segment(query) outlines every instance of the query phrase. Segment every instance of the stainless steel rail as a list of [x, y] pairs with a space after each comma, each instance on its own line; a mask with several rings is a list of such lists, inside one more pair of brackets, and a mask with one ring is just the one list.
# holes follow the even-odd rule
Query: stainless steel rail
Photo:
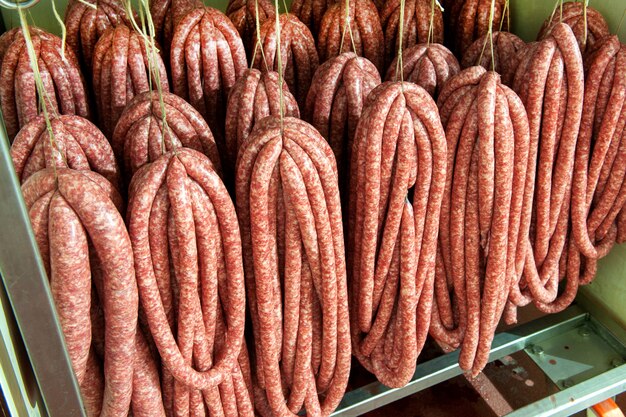
[[[411, 381], [405, 387], [393, 389], [385, 386], [378, 382], [372, 383], [347, 393], [337, 409], [331, 416], [344, 417], [357, 416], [378, 408], [459, 375], [463, 372], [458, 365], [458, 350], [441, 356], [418, 365]], [[520, 326], [510, 331], [497, 334], [494, 340], [490, 356], [490, 362], [520, 350], [525, 347], [538, 341], [567, 331], [581, 325], [588, 319], [588, 315], [577, 306], [573, 306], [561, 313], [541, 318]]]
[[597, 403], [603, 401], [620, 393], [626, 391], [626, 365], [622, 365], [557, 393], [515, 411], [507, 415], [507, 417], [526, 417], [530, 416], [539, 417], [562, 417], [571, 415], [581, 410], [588, 408]]

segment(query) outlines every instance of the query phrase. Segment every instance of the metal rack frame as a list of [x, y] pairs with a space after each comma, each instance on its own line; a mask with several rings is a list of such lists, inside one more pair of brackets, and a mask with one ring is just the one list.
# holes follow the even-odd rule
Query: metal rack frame
[[[489, 359], [490, 363], [513, 353], [527, 349], [551, 339], [556, 339], [573, 330], [585, 329], [599, 337], [600, 343], [613, 350], [622, 358], [626, 351], [626, 342], [623, 335], [615, 335], [604, 323], [577, 304], [560, 313], [543, 317], [517, 327], [509, 331], [498, 333], [494, 339]], [[463, 373], [458, 364], [459, 352], [455, 351], [419, 364], [412, 379], [405, 387], [392, 389], [375, 382], [347, 393], [332, 417], [348, 417], [361, 415], [457, 376]], [[620, 393], [626, 391], [626, 365], [622, 364], [616, 367], [565, 389], [556, 394], [514, 411], [508, 416], [567, 416]]]
[[[2, 219], [2, 233], [0, 233], [0, 273], [5, 291], [12, 308], [44, 405], [43, 409], [51, 416], [86, 417], [79, 388], [73, 373], [64, 338], [52, 299], [48, 280], [31, 226], [29, 216], [13, 166], [8, 145], [8, 139], [3, 125], [0, 134], [0, 219]], [[3, 365], [2, 372], [10, 372]], [[18, 364], [14, 364], [13, 369], [19, 369]], [[2, 337], [11, 337], [7, 333]], [[8, 387], [2, 387], [5, 393]]]

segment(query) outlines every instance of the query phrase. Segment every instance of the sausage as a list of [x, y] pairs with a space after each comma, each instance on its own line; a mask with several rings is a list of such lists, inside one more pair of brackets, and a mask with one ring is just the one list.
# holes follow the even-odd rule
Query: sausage
[[[280, 18], [281, 33], [280, 42], [280, 48], [282, 56], [283, 73], [285, 81], [300, 107], [304, 108], [307, 95], [315, 72], [319, 64], [319, 60], [313, 36], [307, 26], [303, 23], [293, 14], [282, 14]], [[262, 71], [278, 71], [278, 63], [276, 54], [277, 48], [275, 30], [275, 22], [267, 20], [260, 29], [261, 40], [255, 40], [263, 45], [264, 54], [256, 54], [252, 66]], [[263, 62], [264, 57], [267, 62]]]
[[275, 12], [273, 2], [266, 0], [257, 1], [245, 0], [229, 0], [226, 10], [226, 15], [231, 21], [236, 28], [242, 39], [247, 53], [248, 59], [252, 59], [255, 53], [259, 53], [256, 49], [257, 45], [254, 42], [256, 32], [257, 8], [258, 3], [258, 21], [261, 26], [265, 21], [275, 19]]
[[[476, 65], [480, 65], [486, 69], [495, 71], [501, 74], [503, 84], [511, 87], [514, 75], [521, 57], [521, 51], [526, 45], [524, 41], [517, 36], [508, 32], [494, 31], [491, 35], [484, 34], [473, 42], [470, 47], [466, 50], [461, 61], [461, 67], [466, 68]], [[491, 55], [492, 47], [494, 55]]]
[[50, 276], [50, 256], [49, 233], [48, 229], [49, 219], [48, 213], [51, 199], [55, 190], [51, 190], [42, 197], [37, 200], [29, 209], [29, 216], [42, 261], [47, 275]]
[[102, 365], [96, 354], [92, 350], [88, 356], [87, 369], [83, 382], [80, 386], [81, 393], [85, 407], [88, 416], [99, 416], [102, 408], [103, 392], [103, 386]]
[[135, 338], [136, 354], [134, 364], [135, 364], [133, 381], [132, 408], [133, 415], [140, 416], [166, 416], [161, 393], [158, 370], [141, 330], [137, 330]]
[[[335, 3], [328, 8], [321, 22], [317, 45], [320, 63], [324, 63], [328, 60], [345, 52], [353, 51], [356, 55], [364, 57], [371, 61], [381, 73], [384, 68], [384, 39], [382, 29], [375, 4], [370, 0], [360, 0], [349, 3], [349, 10], [346, 11], [346, 4], [342, 2]], [[346, 19], [349, 19], [350, 26], [346, 28]]]
[[[420, 43], [432, 42], [435, 43], [443, 43], [443, 19], [441, 10], [437, 7], [434, 7], [432, 37], [429, 39], [429, 32], [431, 16], [431, 3], [426, 0], [412, 0], [405, 3], [404, 26], [404, 32], [402, 50], [406, 49]], [[399, 27], [400, 23], [399, 18], [401, 4], [399, 0], [386, 1], [380, 11], [380, 19], [384, 35], [385, 47], [385, 55], [384, 68], [390, 68], [389, 65], [395, 57], [398, 51], [399, 46]], [[416, 26], [416, 32], [411, 37], [407, 28]]]
[[[469, 165], [469, 179], [466, 192], [465, 227], [464, 234], [465, 256], [464, 267], [467, 272], [466, 279], [467, 325], [459, 358], [459, 365], [464, 369], [468, 370], [472, 369], [474, 360], [480, 339], [481, 307], [480, 274], [481, 261], [480, 256], [480, 241], [478, 180], [477, 176], [478, 170], [478, 152], [473, 152], [477, 146], [474, 143], [470, 150], [471, 154]], [[476, 115], [470, 121], [469, 133], [463, 136], [474, 140], [478, 128]]]
[[49, 219], [50, 277], [51, 291], [57, 310], [75, 375], [79, 384], [83, 382], [86, 371], [91, 341], [91, 327], [89, 322], [90, 316], [91, 286], [87, 237], [78, 217], [62, 196], [57, 193], [51, 199], [49, 210]]
[[[132, 363], [134, 352], [134, 337], [137, 313], [137, 295], [130, 253], [130, 242], [121, 218], [118, 214], [115, 226], [111, 225], [111, 216], [98, 218], [98, 210], [116, 210], [111, 203], [103, 204], [107, 201], [101, 191], [78, 174], [62, 171], [59, 175], [59, 190], [77, 214], [89, 235], [100, 260], [104, 275], [108, 284], [104, 289], [105, 322], [110, 323], [105, 330], [106, 341], [110, 346], [105, 347], [105, 358], [111, 358], [105, 362], [105, 391], [103, 405], [123, 413], [130, 401], [130, 386], [132, 379]], [[108, 221], [110, 234], [95, 234], [96, 230], [102, 230], [101, 221]], [[109, 402], [106, 398], [118, 399], [114, 402]], [[114, 246], [115, 250], [110, 249]]]
[[124, 161], [125, 169], [130, 173], [134, 173], [145, 164], [153, 161], [166, 152], [182, 146], [196, 150], [208, 156], [213, 166], [217, 171], [221, 173], [221, 162], [213, 135], [209, 127], [198, 112], [187, 102], [171, 93], [163, 93], [168, 130], [164, 130], [163, 122], [163, 116], [160, 109], [159, 96], [156, 91], [140, 93], [133, 98], [121, 116], [112, 137], [112, 146], [120, 163]]
[[[147, 91], [148, 87], [147, 81], [149, 69], [146, 56], [146, 45], [138, 33], [131, 31], [128, 27], [121, 25], [105, 31], [98, 41], [94, 49], [93, 60], [93, 83], [99, 115], [99, 126], [107, 138], [112, 138], [114, 130], [123, 110], [133, 97], [133, 94], [139, 94]], [[169, 89], [168, 79], [161, 59], [158, 55], [156, 59], [159, 70], [159, 78], [162, 90], [168, 93]], [[133, 45], [133, 51], [139, 44], [143, 60], [143, 68], [139, 69], [136, 52], [129, 56], [131, 49], [128, 45]], [[126, 82], [129, 73], [133, 84], [132, 91], [127, 91]], [[156, 74], [151, 77], [156, 80]]]
[[557, 50], [551, 62], [545, 88], [547, 92], [544, 97], [545, 116], [542, 122], [537, 175], [541, 180], [540, 185], [537, 189], [536, 197], [536, 224], [535, 259], [540, 265], [547, 255], [549, 244], [549, 238], [552, 232], [551, 225], [551, 195], [555, 190], [552, 185], [554, 165], [561, 136], [557, 125], [561, 94], [565, 72], [562, 54]]
[[[257, 410], [292, 415], [305, 406], [308, 413], [330, 414], [338, 405], [346, 388], [350, 365], [350, 351], [344, 348], [349, 345], [349, 322], [341, 214], [336, 165], [330, 147], [313, 127], [292, 117], [284, 118], [281, 141], [281, 122], [276, 115], [262, 120], [242, 146], [238, 157], [236, 186], [238, 210], [240, 214], [245, 248], [249, 248], [249, 256], [244, 257], [248, 280], [246, 285], [251, 305], [253, 329], [257, 342], [257, 366], [254, 379]], [[282, 297], [280, 283], [274, 278], [284, 273], [292, 282]], [[295, 307], [294, 316], [282, 315], [290, 305]], [[282, 351], [283, 367], [274, 359]]]
[[[483, 300], [481, 304], [481, 315], [480, 328], [481, 336], [472, 370], [473, 375], [479, 373], [487, 363], [491, 345], [495, 332], [497, 324], [503, 311], [508, 294], [501, 288], [509, 288], [510, 282], [507, 272], [507, 257], [513, 255], [508, 252], [509, 227], [512, 193], [514, 154], [510, 119], [508, 120], [508, 105], [505, 97], [500, 96], [496, 107], [497, 117], [501, 124], [501, 128], [495, 130], [494, 142], [496, 167], [495, 173], [493, 217], [492, 217], [485, 275], [485, 281], [483, 285]], [[480, 203], [480, 189], [478, 194]]]
[[[270, 115], [280, 115], [280, 93], [277, 73], [273, 71], [263, 73], [256, 69], [249, 69], [235, 83], [229, 96], [226, 113], [225, 139], [228, 156], [228, 164], [231, 170], [234, 170], [238, 152], [242, 144], [246, 142], [254, 127], [259, 121]], [[283, 87], [284, 117], [299, 117], [300, 115], [297, 102], [285, 83]]]
[[[194, 8], [176, 23], [172, 39], [170, 63], [172, 72], [173, 92], [191, 103], [207, 121], [221, 154], [225, 155], [224, 122], [227, 97], [236, 80], [242, 76], [247, 67], [246, 54], [242, 40], [234, 26], [222, 12], [209, 7], [200, 7]], [[203, 64], [191, 72], [184, 60], [186, 54], [192, 52], [191, 48], [198, 47], [198, 43], [190, 42], [194, 36], [200, 36], [200, 48], [190, 62]], [[204, 86], [202, 100], [194, 100], [193, 93], [187, 87], [195, 84]]]
[[[440, 90], [447, 81], [455, 75], [460, 72], [460, 67], [458, 62], [452, 53], [443, 45], [436, 43], [429, 44], [420, 44], [412, 46], [403, 51], [403, 80], [416, 83], [425, 89], [436, 99]], [[399, 77], [397, 73], [397, 56], [389, 65], [385, 79], [388, 81], [397, 81]]]

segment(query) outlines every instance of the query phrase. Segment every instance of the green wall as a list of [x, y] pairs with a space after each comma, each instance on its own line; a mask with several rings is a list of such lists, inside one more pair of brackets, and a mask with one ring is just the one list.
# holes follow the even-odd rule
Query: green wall
[[[597, 279], [591, 284], [583, 289], [584, 294], [596, 302], [604, 306], [626, 329], [626, 245], [614, 247], [610, 255], [600, 262]], [[511, 0], [512, 20], [513, 31], [527, 41], [534, 40], [537, 32], [543, 21], [552, 12], [555, 2], [551, 0]], [[608, 22], [612, 32], [616, 31], [626, 5], [624, 0], [590, 0], [590, 5], [598, 10], [604, 15]], [[30, 9], [33, 21], [39, 26], [56, 33], [60, 32], [59, 25], [54, 19], [50, 0], [41, 0], [39, 4]], [[3, 10], [2, 13], [8, 28], [14, 26], [18, 21], [15, 13]], [[227, 0], [205, 0], [207, 4], [225, 11]], [[623, 22], [619, 35], [622, 42], [626, 42], [626, 22]], [[65, 10], [66, 0], [58, 0], [57, 4], [60, 14]]]

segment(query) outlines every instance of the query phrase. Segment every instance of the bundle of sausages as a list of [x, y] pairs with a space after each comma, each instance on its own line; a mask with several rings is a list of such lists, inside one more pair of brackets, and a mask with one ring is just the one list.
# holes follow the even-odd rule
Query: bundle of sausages
[[386, 82], [373, 90], [370, 94], [355, 134], [351, 165], [349, 215], [349, 269], [352, 273], [350, 289], [351, 309], [351, 329], [354, 354], [364, 366], [386, 385], [396, 388], [405, 385], [413, 375], [417, 357], [427, 337], [430, 319], [439, 216], [446, 172], [446, 148], [445, 137], [434, 101], [424, 89], [412, 83]]
[[[507, 303], [511, 283], [516, 282], [521, 274], [527, 248], [527, 239], [530, 222], [534, 181], [534, 155], [529, 149], [529, 134], [528, 119], [522, 102], [513, 91], [501, 83], [499, 75], [476, 65], [461, 72], [446, 84], [439, 97], [438, 103], [448, 142], [448, 167], [439, 233], [440, 237], [431, 332], [434, 338], [441, 343], [454, 347], [461, 345], [460, 366], [474, 375], [481, 371], [487, 362], [496, 327]], [[448, 284], [452, 283], [453, 297], [449, 293]]]
[[[435, 6], [433, 0], [389, 0], [384, 2], [384, 5], [380, 13], [380, 17], [384, 33], [385, 43], [385, 65], [389, 65], [398, 52], [399, 48], [405, 49], [417, 44], [429, 42], [443, 43], [444, 35], [443, 18], [441, 10]], [[401, 8], [404, 3], [404, 21], [400, 20]], [[402, 30], [402, 45], [400, 45], [400, 33]]]
[[[41, 115], [34, 119], [20, 130], [11, 147], [11, 156], [16, 173], [21, 183], [25, 182], [33, 174], [47, 167], [50, 161], [57, 159], [56, 163], [77, 170], [91, 170], [106, 178], [116, 189], [121, 190], [121, 176], [110, 144], [101, 132], [89, 121], [78, 116], [68, 115], [54, 118], [50, 121], [51, 133], [47, 129], [45, 117]], [[50, 139], [50, 134], [54, 139], [54, 144]]]
[[414, 83], [425, 89], [430, 95], [436, 98], [444, 84], [461, 70], [456, 57], [445, 46], [435, 43], [429, 44], [418, 44], [403, 51], [402, 70], [402, 74], [398, 74], [399, 66], [397, 57], [390, 63], [386, 76], [386, 81], [397, 81], [401, 79], [410, 82]]
[[308, 27], [314, 38], [316, 39], [320, 28], [321, 22], [326, 11], [331, 5], [338, 2], [335, 0], [295, 0], [291, 2], [290, 13], [294, 15]]
[[[146, 163], [155, 161], [166, 151], [170, 151], [182, 146], [202, 152], [210, 159], [218, 173], [220, 172], [220, 157], [212, 134], [208, 126], [200, 114], [188, 103], [176, 95], [165, 92], [160, 97], [157, 91], [150, 91], [138, 95], [127, 105], [116, 126], [111, 142], [115, 155], [130, 176]], [[164, 104], [161, 108], [161, 99]]]
[[[41, 255], [49, 277], [52, 293], [74, 371], [90, 416], [107, 415], [128, 415], [131, 399], [135, 402], [149, 402], [157, 407], [161, 404], [158, 374], [152, 373], [152, 383], [143, 382], [150, 392], [134, 390], [135, 380], [139, 375], [150, 375], [150, 370], [157, 370], [149, 355], [137, 361], [136, 342], [138, 300], [131, 244], [123, 219], [119, 212], [121, 198], [115, 189], [106, 179], [91, 171], [80, 171], [63, 168], [47, 168], [32, 175], [21, 187]], [[153, 396], [157, 393], [156, 401], [151, 401], [146, 395]]]
[[553, 27], [559, 23], [565, 23], [571, 27], [577, 40], [579, 47], [583, 53], [594, 48], [595, 43], [604, 38], [610, 35], [608, 25], [604, 18], [598, 11], [593, 8], [588, 6], [583, 8], [585, 3], [580, 3], [572, 0], [571, 2], [557, 3], [552, 14], [543, 24], [536, 39], [540, 40], [545, 38], [551, 31]]
[[[137, 95], [150, 90], [151, 79], [156, 79], [155, 75], [150, 73], [150, 69], [145, 41], [141, 35], [123, 24], [107, 30], [96, 44], [93, 54], [93, 61], [92, 82], [97, 105], [99, 120], [99, 126], [108, 138], [112, 137], [114, 129], [127, 104]], [[159, 56], [157, 62], [161, 87], [165, 91], [169, 91], [167, 74], [163, 63]]]
[[446, 0], [446, 36], [450, 41], [451, 49], [455, 51], [459, 56], [463, 56], [466, 51], [475, 40], [486, 34], [490, 28], [490, 18], [492, 3], [494, 1], [494, 8], [493, 19], [491, 23], [491, 29], [495, 31], [502, 26], [502, 30], [509, 31], [509, 23], [508, 8], [506, 5], [508, 0]]
[[317, 46], [321, 64], [344, 52], [353, 51], [359, 56], [365, 57], [375, 65], [379, 72], [383, 70], [384, 61], [384, 39], [377, 8], [371, 0], [349, 0], [347, 3], [343, 1], [330, 6], [323, 17], [317, 41]]
[[307, 414], [328, 416], [339, 404], [347, 385], [350, 366], [350, 332], [343, 233], [336, 164], [330, 147], [312, 126], [295, 118], [270, 116], [260, 122], [242, 146], [237, 160], [236, 191], [237, 208], [242, 230], [248, 298], [256, 351], [256, 367], [253, 381], [257, 410], [264, 416], [295, 415], [305, 406]]
[[[584, 85], [583, 62], [574, 34], [568, 25], [561, 23], [554, 26], [548, 37], [538, 43], [532, 44], [525, 50], [513, 81], [513, 88], [519, 95], [527, 110], [530, 129], [530, 150], [537, 155], [537, 167], [532, 226], [530, 232], [523, 279], [512, 285], [511, 302], [515, 305], [525, 305], [532, 301], [541, 311], [552, 312], [559, 311], [569, 305], [575, 296], [578, 285], [575, 274], [568, 274], [568, 284], [563, 295], [557, 298], [559, 281], [565, 277], [567, 269], [573, 266], [567, 255], [572, 253], [574, 241], [569, 238], [570, 205], [572, 190], [572, 180], [576, 146], [583, 107]], [[509, 306], [507, 321], [514, 322], [514, 306]]]
[[512, 33], [496, 31], [495, 32], [486, 34], [477, 39], [467, 50], [463, 56], [461, 64], [464, 69], [475, 65], [479, 65], [488, 70], [492, 70], [501, 74], [502, 79], [502, 83], [510, 87], [518, 65], [521, 51], [526, 45], [524, 41]]
[[[609, 36], [596, 43], [596, 49], [585, 59], [586, 77], [582, 121], [577, 145], [572, 186], [572, 234], [576, 247], [571, 249], [581, 252], [585, 268], [579, 283], [586, 284], [596, 275], [597, 260], [607, 255], [617, 239], [617, 215], [624, 207], [626, 200], [626, 187], [624, 183], [626, 167], [626, 144], [623, 139], [626, 135], [626, 110], [624, 106], [626, 91], [626, 47], [614, 36]], [[576, 259], [580, 256], [575, 253], [569, 256]], [[623, 234], [623, 222], [621, 229]]]
[[194, 3], [188, 12], [178, 18], [174, 15], [174, 29], [170, 52], [171, 73], [174, 93], [191, 103], [206, 120], [215, 138], [221, 155], [225, 155], [224, 124], [225, 111], [228, 94], [238, 78], [242, 76], [247, 67], [246, 54], [241, 37], [229, 19], [221, 11]]
[[228, 410], [238, 410], [241, 415], [253, 415], [247, 356], [240, 357], [244, 331], [245, 299], [241, 243], [237, 218], [232, 201], [211, 162], [205, 155], [188, 148], [178, 148], [145, 165], [134, 174], [129, 190], [129, 232], [136, 263], [135, 267], [140, 299], [150, 333], [161, 359], [163, 391], [166, 413], [180, 415], [195, 415], [207, 408], [211, 414], [221, 414]]
[[269, 0], [229, 0], [226, 12], [227, 17], [230, 19], [242, 38], [245, 47], [250, 60], [255, 47], [254, 40], [256, 33], [256, 28], [257, 16], [260, 26], [266, 21], [275, 19], [275, 11], [273, 3]]
[[329, 144], [334, 152], [338, 167], [342, 192], [347, 188], [350, 158], [355, 131], [369, 93], [381, 82], [379, 73], [373, 63], [362, 57], [357, 57], [354, 53], [346, 52], [322, 64], [315, 73], [306, 101], [306, 119], [316, 128]]
[[21, 28], [15, 28], [3, 34], [0, 38], [0, 103], [5, 126], [8, 136], [12, 140], [22, 126], [28, 123], [39, 114], [39, 100], [45, 100], [50, 113], [75, 114], [89, 119], [90, 113], [85, 83], [75, 55], [70, 49], [63, 50], [60, 38], [37, 28], [31, 28], [30, 32], [38, 69], [44, 88], [43, 97], [39, 97], [35, 84], [35, 78], [26, 46], [26, 41]]
[[[293, 14], [281, 14], [280, 18], [280, 39], [277, 39], [276, 30], [276, 23], [273, 19], [266, 21], [260, 28], [260, 39], [255, 39], [255, 49], [258, 44], [264, 51], [255, 54], [254, 67], [262, 71], [282, 71], [285, 81], [301, 108], [304, 108], [307, 94], [314, 74], [319, 64], [318, 55], [316, 49], [315, 42], [309, 29]], [[282, 69], [278, 67], [277, 42], [280, 42], [280, 48], [282, 56]]]
[[[281, 103], [279, 81], [279, 74], [274, 71], [262, 72], [256, 69], [248, 69], [244, 74], [235, 84], [229, 97], [226, 116], [226, 146], [229, 168], [233, 173], [240, 147], [246, 142], [254, 127], [258, 122], [270, 115], [279, 116]], [[287, 85], [283, 83], [282, 87], [284, 116], [300, 118], [300, 114], [297, 102], [288, 89]]]
[[89, 1], [71, 0], [68, 4], [65, 16], [65, 23], [67, 34], [66, 41], [68, 45], [74, 51], [84, 68], [90, 69], [92, 62], [94, 49], [97, 42], [107, 29], [121, 25], [130, 26], [126, 11], [121, 1], [117, 0], [99, 0]]

